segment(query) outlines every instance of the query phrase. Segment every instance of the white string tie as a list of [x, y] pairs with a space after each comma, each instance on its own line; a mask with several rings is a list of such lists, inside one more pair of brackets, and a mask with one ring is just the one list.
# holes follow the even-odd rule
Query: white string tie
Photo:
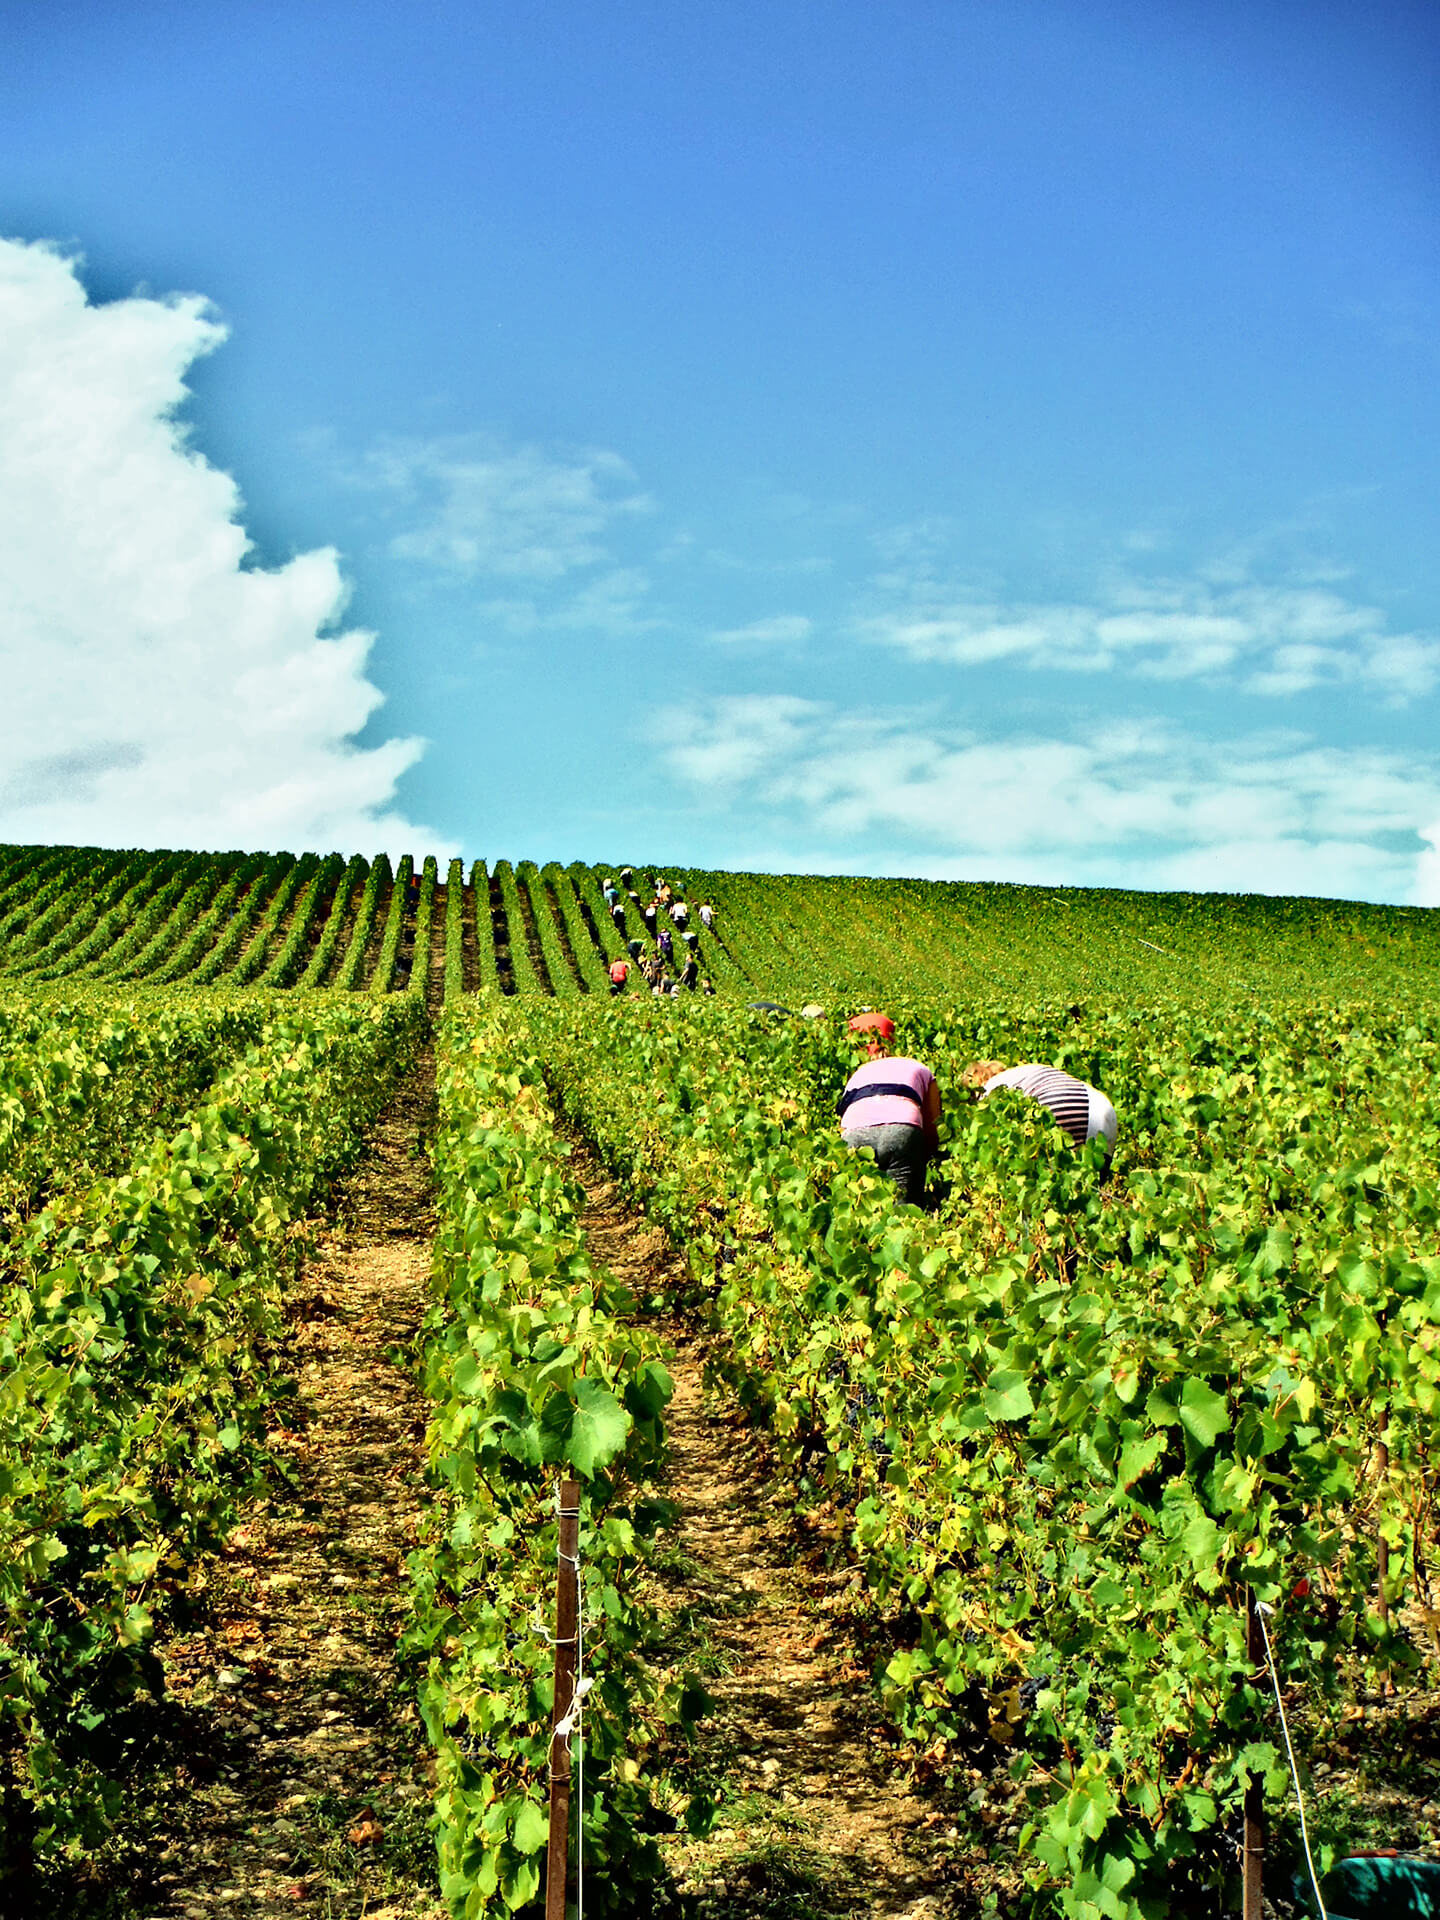
[[578, 1681], [570, 1708], [553, 1730], [554, 1738], [568, 1737], [577, 1730], [581, 1719], [583, 1694], [592, 1686], [593, 1681], [587, 1677]]
[[1292, 1777], [1299, 1814], [1303, 1848], [1321, 1920], [1328, 1920], [1309, 1843], [1304, 1804], [1296, 1762], [1290, 1737], [1272, 1651], [1265, 1623], [1266, 1616], [1273, 1617], [1274, 1608], [1255, 1599], [1253, 1603], [1260, 1626]]

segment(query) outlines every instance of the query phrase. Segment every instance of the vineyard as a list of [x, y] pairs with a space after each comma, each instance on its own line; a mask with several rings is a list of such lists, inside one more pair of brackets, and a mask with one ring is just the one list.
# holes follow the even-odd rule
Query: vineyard
[[[1263, 1796], [1272, 1910], [1292, 1912], [1303, 1848], [1276, 1694], [1284, 1701], [1319, 1870], [1359, 1846], [1440, 1856], [1440, 1617], [1431, 1439], [1440, 1391], [1440, 915], [1335, 902], [665, 870], [680, 916], [663, 952], [651, 869], [497, 863], [0, 848], [0, 1209], [6, 1300], [0, 1323], [0, 1883], [15, 1910], [169, 1916], [244, 1897], [243, 1911], [483, 1915], [539, 1910], [546, 1880], [558, 1482], [577, 1480], [585, 1694], [573, 1805], [587, 1909], [603, 1912], [1062, 1914], [1077, 1920], [1239, 1911], [1241, 1822]], [[412, 1328], [390, 1358], [414, 1403], [413, 1534], [395, 1554], [398, 1615], [382, 1636], [428, 1751], [426, 1837], [410, 1890], [329, 1887], [312, 1843], [287, 1843], [277, 1878], [194, 1887], [135, 1862], [136, 1776], [232, 1558], [298, 1481], [296, 1311], [380, 1129], [409, 1100], [426, 1197], [401, 1208], [422, 1272]], [[809, 1589], [847, 1596], [826, 1619], [919, 1863], [909, 1892], [840, 1898], [806, 1822], [771, 1798], [779, 1839], [746, 1847], [760, 1803], [721, 1762], [717, 1697], [757, 1714], [763, 1679], [729, 1671], [678, 1600], [688, 1491], [674, 1435], [681, 1385], [732, 1451], [752, 1433]], [[875, 1004], [896, 1018], [895, 1049], [934, 1070], [944, 1111], [927, 1207], [911, 1207], [839, 1138], [835, 1103], [862, 1055], [846, 1017]], [[1105, 1090], [1121, 1116], [1116, 1154], [1077, 1146], [1018, 1091], [980, 1101], [964, 1078], [972, 1060], [1047, 1062]], [[600, 1255], [592, 1228], [599, 1182], [654, 1251], [628, 1264]], [[186, 1740], [219, 1739], [225, 1703], [200, 1688]], [[281, 1691], [260, 1655], [223, 1669], [268, 1701]], [[349, 1844], [379, 1848], [376, 1786]], [[1256, 1660], [1253, 1603], [1262, 1603], [1272, 1653]], [[1390, 1753], [1380, 1791], [1364, 1760], [1375, 1740]], [[284, 1597], [301, 1577], [275, 1563], [265, 1591]]]

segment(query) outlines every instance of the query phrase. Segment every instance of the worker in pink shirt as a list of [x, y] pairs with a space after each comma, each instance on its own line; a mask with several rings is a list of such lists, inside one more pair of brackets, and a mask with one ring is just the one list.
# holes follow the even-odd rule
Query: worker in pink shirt
[[864, 1037], [869, 1057], [850, 1077], [838, 1104], [843, 1141], [853, 1150], [870, 1148], [878, 1167], [905, 1202], [920, 1204], [927, 1166], [938, 1150], [938, 1129], [941, 1109], [939, 1090], [933, 1074], [923, 1063], [888, 1052], [895, 1024], [885, 1015], [871, 1012], [857, 1016], [849, 1022], [850, 1031]]

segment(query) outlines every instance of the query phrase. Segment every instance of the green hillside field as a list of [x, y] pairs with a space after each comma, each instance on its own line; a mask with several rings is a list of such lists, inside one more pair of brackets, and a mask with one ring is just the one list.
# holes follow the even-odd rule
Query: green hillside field
[[[664, 877], [693, 904], [707, 899], [717, 908], [716, 939], [703, 942], [702, 967], [722, 998], [851, 999], [1014, 996], [1226, 1004], [1427, 996], [1440, 973], [1440, 915], [1431, 910], [1255, 895], [1173, 894], [847, 877], [770, 876], [669, 868]], [[418, 909], [385, 857], [201, 855], [0, 847], [0, 979], [28, 990], [163, 985], [392, 990], [410, 983]], [[400, 865], [419, 874], [429, 936], [419, 962], [422, 983], [437, 971], [442, 998], [493, 984], [506, 993], [572, 995], [604, 989], [603, 965], [646, 930], [630, 897], [623, 937], [605, 908], [600, 885], [622, 869], [501, 862], [439, 873], [434, 860]], [[636, 891], [652, 879], [656, 870], [636, 865]]]
[[[675, 1842], [736, 1820], [724, 1783], [685, 1758], [704, 1727], [704, 1691], [663, 1628], [671, 1314], [715, 1340], [715, 1387], [769, 1435], [787, 1500], [823, 1524], [856, 1589], [855, 1660], [869, 1674], [895, 1766], [973, 1831], [965, 1883], [984, 1910], [1118, 1919], [1234, 1910], [1246, 1789], [1266, 1801], [1270, 1873], [1288, 1885], [1301, 1845], [1274, 1686], [1289, 1712], [1319, 1867], [1354, 1845], [1399, 1845], [1440, 1860], [1440, 1637], [1433, 1440], [1440, 1388], [1440, 912], [1324, 901], [664, 870], [691, 912], [702, 991], [610, 990], [609, 965], [638, 939], [655, 870], [637, 864], [617, 920], [602, 891], [621, 868], [265, 855], [0, 848], [0, 1890], [48, 1886], [105, 1853], [128, 1818], [126, 1716], [162, 1679], [187, 1596], [269, 1474], [279, 1330], [304, 1234], [394, 1098], [435, 1067], [433, 1296], [414, 1365], [432, 1414], [406, 1646], [434, 1759], [438, 1892], [457, 1917], [529, 1910], [544, 1889], [549, 1645], [514, 1629], [554, 1595], [554, 1482], [578, 1478], [593, 1701], [586, 1742], [586, 1904], [627, 1913], [641, 1877], [672, 1886]], [[945, 1111], [926, 1207], [909, 1207], [839, 1140], [835, 1101], [862, 1056], [844, 1022], [867, 1004], [896, 1016], [897, 1048], [934, 1068]], [[640, 1299], [590, 1254], [573, 1160], [578, 1137], [679, 1255], [686, 1281]], [[1070, 1141], [1018, 1092], [979, 1102], [962, 1077], [977, 1057], [1061, 1065], [1109, 1093], [1122, 1122], [1113, 1162]], [[1246, 1642], [1254, 1602], [1266, 1605], [1271, 1667]], [[1380, 1726], [1388, 1759], [1367, 1773], [1365, 1729]]]

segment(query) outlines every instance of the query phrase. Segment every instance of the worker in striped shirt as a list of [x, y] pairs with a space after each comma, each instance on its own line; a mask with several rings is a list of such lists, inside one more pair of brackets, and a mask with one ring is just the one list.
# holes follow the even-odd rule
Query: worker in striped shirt
[[1003, 1061], [977, 1061], [962, 1073], [962, 1084], [982, 1089], [982, 1099], [1001, 1088], [1015, 1088], [1046, 1108], [1077, 1146], [1099, 1138], [1105, 1141], [1107, 1158], [1113, 1152], [1118, 1132], [1118, 1119], [1113, 1104], [1102, 1091], [1053, 1066], [1030, 1063], [1005, 1068]]

